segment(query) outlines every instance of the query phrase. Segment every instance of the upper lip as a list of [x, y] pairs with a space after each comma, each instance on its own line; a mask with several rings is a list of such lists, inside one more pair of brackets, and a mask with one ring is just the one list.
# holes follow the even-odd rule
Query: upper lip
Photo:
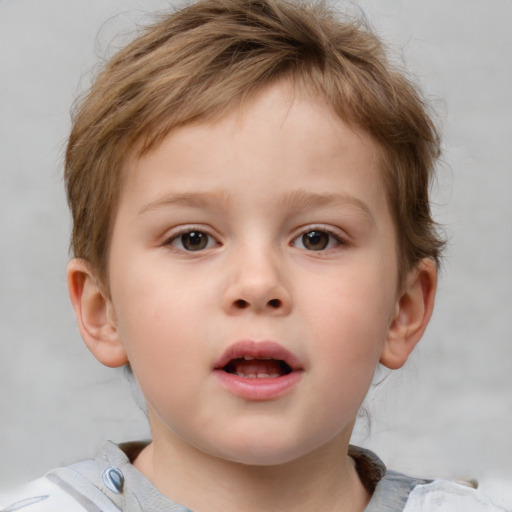
[[257, 359], [272, 359], [284, 361], [292, 370], [302, 370], [302, 364], [298, 357], [278, 343], [271, 341], [261, 341], [246, 340], [236, 342], [227, 348], [218, 360], [214, 364], [214, 369], [222, 369], [231, 361], [235, 359], [240, 359], [247, 357]]

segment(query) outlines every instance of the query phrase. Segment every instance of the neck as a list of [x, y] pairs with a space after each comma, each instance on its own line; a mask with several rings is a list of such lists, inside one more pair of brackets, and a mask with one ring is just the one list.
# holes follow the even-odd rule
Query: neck
[[288, 463], [269, 466], [250, 466], [222, 459], [205, 453], [179, 439], [172, 443], [162, 443], [156, 435], [154, 440], [140, 455], [133, 465], [144, 474], [163, 495], [197, 512], [231, 512], [242, 510], [249, 512], [265, 510], [278, 511], [335, 510], [339, 512], [363, 512], [370, 498], [356, 472], [353, 459], [347, 455], [348, 439], [335, 439], [320, 449]]

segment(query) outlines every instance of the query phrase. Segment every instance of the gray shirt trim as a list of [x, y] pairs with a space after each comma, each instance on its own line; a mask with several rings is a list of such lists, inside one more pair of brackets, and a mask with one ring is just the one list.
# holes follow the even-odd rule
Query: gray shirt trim
[[[119, 446], [107, 441], [100, 455], [94, 460], [81, 462], [69, 468], [83, 476], [84, 480], [98, 488], [121, 510], [128, 512], [193, 512], [189, 509], [176, 503], [162, 495], [131, 463], [147, 443], [129, 443]], [[407, 501], [410, 492], [416, 485], [428, 483], [429, 481], [409, 477], [393, 471], [387, 471], [381, 460], [371, 451], [351, 446], [349, 452], [356, 462], [356, 467], [365, 486], [373, 496], [365, 512], [402, 512]], [[117, 468], [123, 473], [125, 481], [122, 494], [116, 494], [106, 487], [102, 479], [103, 472], [112, 467]]]
[[88, 497], [80, 492], [75, 488], [71, 485], [55, 474], [48, 474], [47, 478], [61, 488], [65, 492], [74, 498], [76, 502], [80, 504], [87, 512], [101, 512], [103, 511], [94, 504]]
[[428, 480], [418, 479], [407, 476], [397, 472], [388, 470], [385, 475], [378, 483], [369, 504], [364, 512], [403, 512], [411, 491], [418, 485], [422, 485], [431, 482]]

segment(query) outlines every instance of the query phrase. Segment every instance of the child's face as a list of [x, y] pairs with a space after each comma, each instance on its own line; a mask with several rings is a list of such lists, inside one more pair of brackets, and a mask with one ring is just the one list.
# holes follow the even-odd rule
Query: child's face
[[243, 108], [232, 112], [218, 122], [186, 127], [171, 134], [152, 153], [128, 163], [126, 181], [114, 227], [109, 264], [112, 314], [117, 331], [148, 404], [156, 443], [164, 438], [177, 446], [183, 443], [223, 458], [251, 464], [275, 464], [291, 460], [336, 442], [347, 443], [352, 426], [382, 353], [386, 351], [389, 330], [397, 311], [397, 261], [395, 232], [379, 170], [378, 148], [366, 134], [352, 131], [322, 103], [297, 96], [292, 102], [288, 86], [281, 84], [266, 90]]

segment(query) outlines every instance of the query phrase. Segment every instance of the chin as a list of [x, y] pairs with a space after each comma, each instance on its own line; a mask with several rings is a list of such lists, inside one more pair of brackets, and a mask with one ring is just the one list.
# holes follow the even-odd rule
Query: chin
[[263, 435], [260, 431], [259, 434], [252, 437], [248, 436], [233, 437], [230, 441], [236, 440], [236, 446], [232, 442], [228, 445], [224, 445], [223, 449], [219, 449], [221, 445], [217, 444], [214, 449], [205, 451], [216, 457], [232, 462], [248, 466], [277, 466], [289, 463], [317, 450], [325, 443], [319, 442], [314, 443], [309, 440], [301, 439], [293, 439], [293, 436], [286, 436], [281, 439], [271, 435]]
[[289, 463], [299, 458], [303, 453], [299, 453], [291, 450], [287, 451], [271, 450], [267, 451], [259, 450], [246, 450], [242, 453], [214, 454], [228, 461], [247, 466], [255, 466], [264, 467], [277, 466]]

